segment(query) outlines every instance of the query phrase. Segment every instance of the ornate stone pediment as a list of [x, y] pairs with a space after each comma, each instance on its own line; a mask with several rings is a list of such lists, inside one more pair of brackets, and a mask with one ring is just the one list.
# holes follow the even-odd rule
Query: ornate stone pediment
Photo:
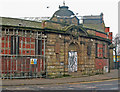
[[85, 29], [79, 26], [72, 25], [72, 26], [67, 27], [66, 29], [66, 33], [67, 33], [73, 36], [73, 37], [77, 37], [78, 38], [80, 36], [87, 36], [88, 34]]

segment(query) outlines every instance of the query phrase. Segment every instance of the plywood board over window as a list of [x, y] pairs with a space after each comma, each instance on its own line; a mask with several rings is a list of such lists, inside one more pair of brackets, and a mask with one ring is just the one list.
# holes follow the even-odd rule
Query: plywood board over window
[[56, 42], [55, 45], [55, 53], [58, 54], [60, 53], [60, 43]]

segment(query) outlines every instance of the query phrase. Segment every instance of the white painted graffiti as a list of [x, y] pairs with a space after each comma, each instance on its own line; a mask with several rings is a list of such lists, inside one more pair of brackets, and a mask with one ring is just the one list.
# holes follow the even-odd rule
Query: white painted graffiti
[[77, 52], [76, 52], [70, 51], [72, 52], [68, 52], [68, 68], [69, 72], [76, 72], [77, 70]]

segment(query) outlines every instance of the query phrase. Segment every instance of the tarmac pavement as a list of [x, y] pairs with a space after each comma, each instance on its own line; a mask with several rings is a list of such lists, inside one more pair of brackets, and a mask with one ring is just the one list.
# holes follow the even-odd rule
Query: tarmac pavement
[[114, 79], [118, 79], [118, 70], [116, 69], [113, 70], [112, 69], [110, 73], [109, 73], [97, 75], [91, 76], [81, 77], [77, 78], [67, 77], [61, 78], [49, 79], [41, 78], [27, 79], [5, 79], [3, 80], [2, 78], [2, 85], [0, 83], [0, 86], [11, 86], [24, 85], [43, 85], [58, 84], [72, 83], [79, 82], [83, 82], [96, 81], [103, 80]]

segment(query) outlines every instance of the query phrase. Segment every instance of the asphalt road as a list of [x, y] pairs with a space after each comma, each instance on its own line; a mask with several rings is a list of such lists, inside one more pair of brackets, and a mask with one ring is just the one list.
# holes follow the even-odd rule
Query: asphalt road
[[28, 85], [14, 86], [3, 86], [2, 89], [5, 90], [118, 90], [118, 83], [120, 86], [120, 84], [119, 84], [117, 79], [113, 79], [109, 80], [96, 81], [88, 82], [82, 82], [74, 83], [60, 84], [43, 85]]

